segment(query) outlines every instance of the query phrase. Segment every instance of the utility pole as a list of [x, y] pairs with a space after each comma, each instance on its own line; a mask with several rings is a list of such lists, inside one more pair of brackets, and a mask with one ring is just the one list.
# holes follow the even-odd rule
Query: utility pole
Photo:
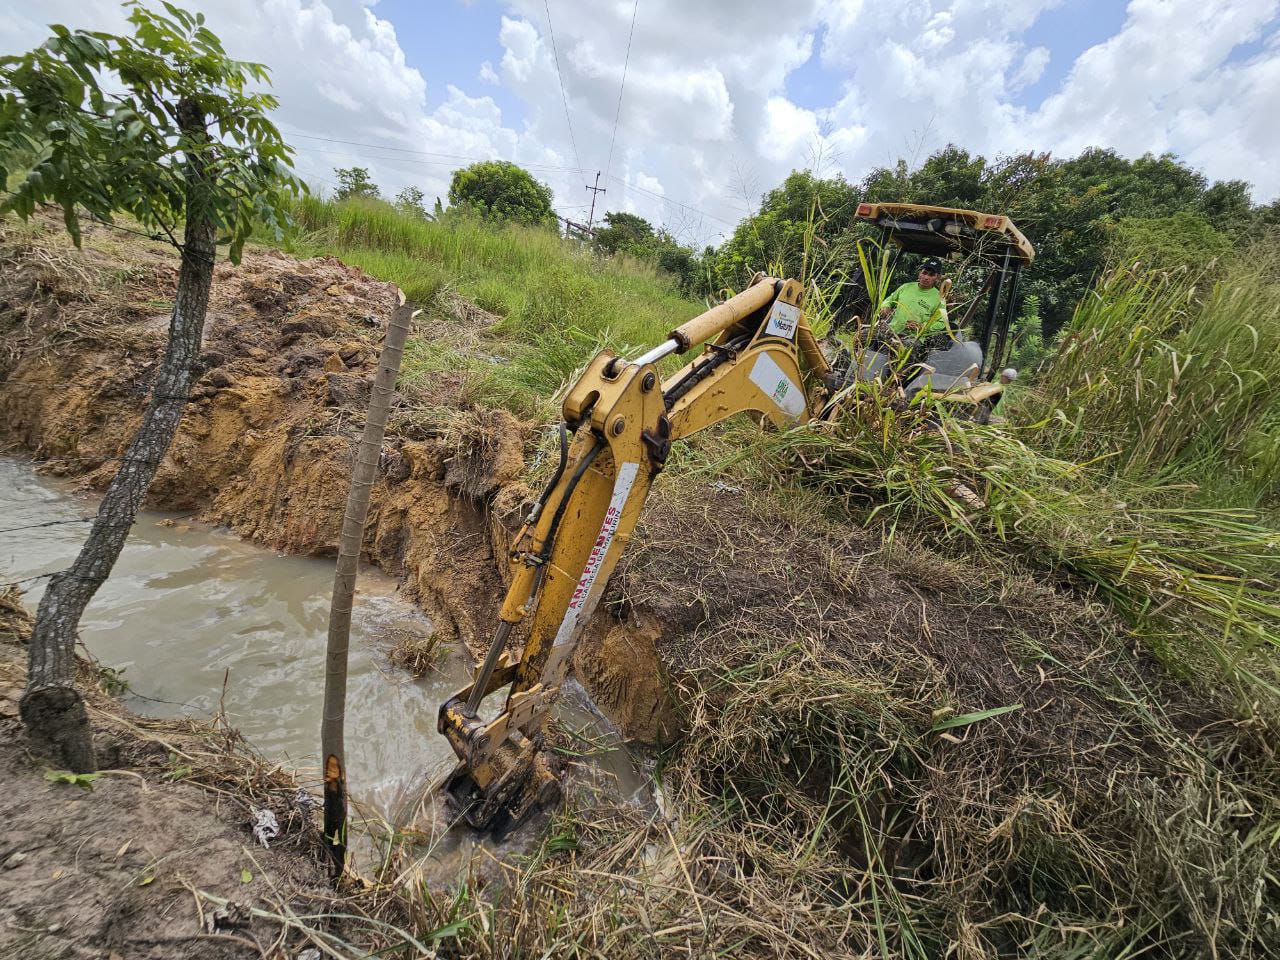
[[606, 188], [600, 188], [598, 185], [601, 175], [601, 171], [597, 171], [595, 179], [595, 185], [585, 185], [587, 189], [593, 192], [593, 196], [589, 215], [588, 228], [592, 229], [594, 225], [594, 210], [597, 194], [608, 192]]

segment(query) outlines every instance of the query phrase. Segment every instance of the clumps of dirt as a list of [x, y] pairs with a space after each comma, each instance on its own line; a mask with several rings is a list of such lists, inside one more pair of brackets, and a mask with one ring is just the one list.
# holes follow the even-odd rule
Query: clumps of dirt
[[[25, 643], [31, 627], [16, 587], [0, 589], [0, 817], [6, 826], [0, 845], [0, 955], [28, 960], [69, 957], [190, 958], [239, 958], [248, 950], [293, 957], [313, 941], [302, 929], [284, 924], [285, 914], [310, 915], [333, 900], [321, 859], [320, 833], [309, 796], [289, 777], [253, 756], [230, 730], [192, 722], [136, 718], [98, 688], [92, 664], [80, 662], [79, 679], [88, 701], [101, 772], [81, 778], [49, 769], [24, 750], [17, 705], [25, 680]], [[277, 826], [265, 848], [252, 829], [265, 811]]]

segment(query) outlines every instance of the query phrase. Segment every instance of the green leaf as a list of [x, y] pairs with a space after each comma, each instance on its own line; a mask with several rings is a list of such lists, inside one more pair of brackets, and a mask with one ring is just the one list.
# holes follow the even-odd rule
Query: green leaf
[[243, 884], [247, 884], [251, 882], [253, 878], [251, 871], [246, 868], [242, 868], [240, 872], [240, 879]]
[[45, 774], [45, 779], [50, 782], [74, 785], [88, 791], [92, 791], [94, 782], [99, 778], [100, 773], [83, 773], [79, 774], [68, 771], [48, 770]]
[[469, 923], [465, 920], [459, 920], [436, 929], [432, 931], [424, 938], [432, 942], [451, 937], [455, 937], [469, 929]]
[[954, 716], [936, 722], [931, 728], [930, 732], [940, 732], [966, 726], [984, 720], [1021, 709], [1024, 705], [1020, 703], [977, 712]]
[[155, 878], [154, 876], [148, 875], [140, 878], [137, 884], [139, 887], [143, 887], [149, 885], [154, 882]]

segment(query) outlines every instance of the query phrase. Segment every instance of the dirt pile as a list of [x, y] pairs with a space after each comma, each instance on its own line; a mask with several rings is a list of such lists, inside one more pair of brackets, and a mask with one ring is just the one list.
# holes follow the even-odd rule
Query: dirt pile
[[[356, 439], [361, 425], [383, 324], [394, 300], [394, 289], [332, 259], [298, 262], [278, 254], [249, 251], [241, 267], [219, 264], [192, 401], [150, 493], [149, 507], [192, 511], [249, 539], [292, 553], [325, 554], [335, 550]], [[43, 470], [100, 489], [109, 481], [146, 402], [166, 328], [176, 267], [165, 251], [134, 242], [124, 246], [98, 230], [82, 255], [67, 250], [55, 236], [10, 240], [3, 255], [9, 266], [0, 280], [0, 331], [11, 350], [0, 371], [0, 447], [37, 457]], [[492, 414], [484, 425], [484, 442], [455, 445], [459, 432], [443, 427], [388, 438], [370, 515], [367, 551], [381, 567], [407, 578], [409, 588], [443, 630], [472, 644], [490, 629], [488, 614], [502, 587], [485, 503], [497, 489], [514, 481], [522, 469], [524, 428], [508, 415]], [[418, 335], [428, 337], [446, 318], [425, 319]]]

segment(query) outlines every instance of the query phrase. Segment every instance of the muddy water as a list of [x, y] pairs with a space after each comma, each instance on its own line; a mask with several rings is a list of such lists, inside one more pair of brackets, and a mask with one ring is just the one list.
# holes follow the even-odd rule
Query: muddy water
[[[310, 777], [317, 769], [324, 654], [333, 561], [279, 555], [178, 515], [141, 514], [111, 577], [91, 602], [81, 623], [81, 641], [102, 666], [121, 670], [129, 688], [124, 700], [135, 712], [157, 716], [208, 716], [220, 709], [260, 752]], [[451, 750], [435, 730], [436, 709], [443, 699], [467, 681], [471, 659], [462, 649], [446, 649], [433, 673], [416, 681], [387, 662], [388, 637], [407, 632], [430, 633], [431, 623], [413, 606], [396, 595], [394, 581], [372, 570], [361, 572], [353, 615], [346, 742], [352, 795], [390, 817], [412, 787], [439, 776], [453, 761]], [[28, 463], [0, 457], [0, 551], [0, 577], [19, 580], [65, 568], [77, 553], [90, 524], [74, 521], [94, 514], [96, 502], [35, 474]], [[558, 707], [560, 723], [593, 739], [601, 737], [615, 745], [596, 761], [627, 796], [642, 785], [631, 757], [581, 697], [569, 696]], [[34, 610], [47, 579], [24, 583], [28, 606]]]

